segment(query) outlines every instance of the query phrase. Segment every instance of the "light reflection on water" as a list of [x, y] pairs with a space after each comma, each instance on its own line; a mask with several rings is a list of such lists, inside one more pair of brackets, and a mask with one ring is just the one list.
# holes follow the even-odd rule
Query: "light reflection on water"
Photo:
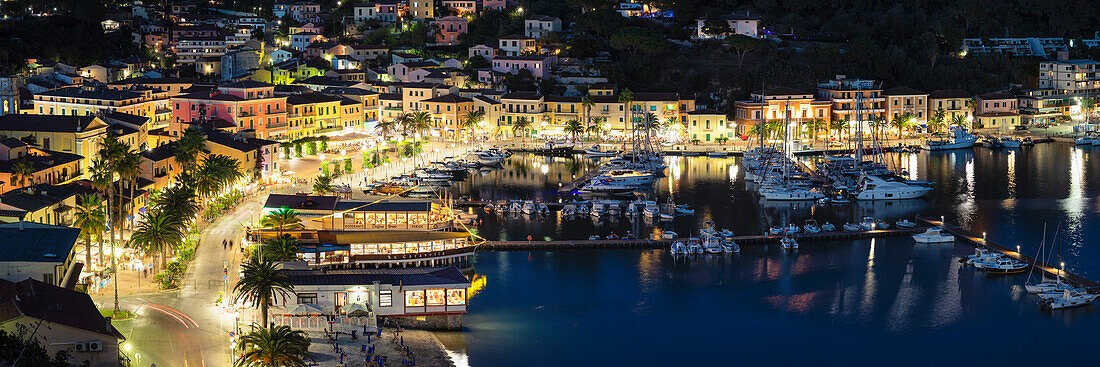
[[[662, 250], [634, 250], [478, 253], [474, 267], [493, 281], [471, 301], [464, 334], [471, 365], [678, 364], [724, 360], [733, 348], [743, 364], [802, 364], [828, 360], [875, 364], [864, 347], [874, 345], [872, 355], [911, 355], [914, 348], [935, 351], [895, 362], [899, 365], [1044, 362], [1033, 353], [972, 353], [983, 348], [1014, 351], [1036, 350], [1069, 351], [1083, 346], [1100, 324], [1096, 307], [1049, 314], [1038, 311], [1034, 298], [1022, 292], [1023, 276], [990, 277], [961, 266], [955, 259], [972, 251], [966, 246], [914, 245], [905, 237], [807, 244], [791, 256], [757, 246], [744, 246], [741, 256], [675, 261]], [[1100, 252], [1081, 243], [1100, 226], [1097, 209], [1085, 206], [1100, 190], [1100, 171], [1085, 163], [1091, 150], [1048, 144], [1014, 152], [965, 151], [912, 154], [901, 157], [912, 177], [935, 182], [936, 189], [928, 199], [897, 202], [861, 202], [846, 207], [762, 202], [747, 190], [735, 158], [670, 157], [668, 177], [657, 181], [655, 193], [662, 201], [670, 195], [697, 208], [696, 218], [680, 218], [668, 228], [692, 234], [700, 220], [709, 219], [740, 234], [754, 234], [783, 220], [798, 224], [811, 217], [839, 225], [868, 214], [892, 222], [901, 217], [946, 215], [950, 222], [962, 222], [1007, 244], [1018, 241], [1026, 253], [1034, 250], [1042, 234], [1040, 222], [1059, 223], [1076, 245], [1064, 254], [1070, 269], [1086, 274], [1100, 272]], [[475, 177], [455, 189], [462, 195], [499, 198], [551, 197], [562, 175], [566, 181], [592, 167], [588, 160], [514, 158], [508, 163], [528, 162], [527, 175], [498, 171]], [[501, 238], [524, 238], [528, 235], [583, 239], [590, 233], [652, 233], [656, 225], [626, 221], [498, 219], [489, 214], [482, 229]], [[782, 345], [800, 345], [803, 353], [777, 353]], [[1051, 338], [1020, 338], [1021, 333], [1047, 335]], [[668, 350], [692, 350], [689, 356]]]

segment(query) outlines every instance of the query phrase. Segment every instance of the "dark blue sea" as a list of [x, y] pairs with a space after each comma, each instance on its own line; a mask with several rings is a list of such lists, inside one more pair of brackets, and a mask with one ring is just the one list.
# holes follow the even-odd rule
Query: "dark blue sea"
[[[1029, 275], [991, 276], [960, 265], [958, 258], [973, 252], [968, 245], [918, 245], [906, 236], [868, 240], [803, 243], [797, 253], [785, 254], [775, 247], [743, 245], [741, 255], [676, 259], [663, 250], [606, 250], [478, 252], [469, 274], [484, 284], [471, 298], [462, 333], [438, 333], [457, 363], [478, 366], [644, 365], [667, 366], [692, 364], [849, 366], [854, 365], [1012, 365], [1069, 362], [1095, 363], [1090, 349], [1100, 338], [1100, 305], [1052, 312], [1040, 310], [1037, 299], [1022, 289]], [[698, 224], [709, 220], [738, 234], [759, 234], [770, 226], [814, 219], [839, 225], [869, 215], [892, 223], [900, 218], [940, 217], [1033, 255], [1047, 226], [1047, 240], [1067, 269], [1090, 278], [1100, 277], [1100, 251], [1095, 242], [1100, 226], [1100, 150], [1052, 143], [1021, 150], [976, 150], [890, 155], [885, 158], [908, 171], [913, 179], [935, 181], [935, 190], [925, 199], [891, 202], [856, 203], [845, 206], [761, 202], [746, 186], [740, 158], [670, 157], [667, 177], [655, 183], [654, 197], [694, 206], [697, 214], [666, 224], [629, 221], [562, 220], [555, 215], [543, 219], [485, 214], [478, 234], [488, 239], [584, 239], [593, 233], [642, 236], [672, 228], [683, 236], [697, 233]], [[499, 170], [478, 172], [452, 189], [459, 195], [485, 199], [540, 199], [557, 202], [556, 189], [596, 165], [584, 157], [562, 158], [515, 155]]]

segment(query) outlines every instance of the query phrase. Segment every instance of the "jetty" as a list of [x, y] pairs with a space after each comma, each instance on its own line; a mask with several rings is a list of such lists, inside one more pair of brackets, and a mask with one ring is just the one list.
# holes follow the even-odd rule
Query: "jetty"
[[1094, 293], [1100, 293], [1100, 283], [1061, 269], [1055, 266], [1021, 253], [1013, 249], [1003, 245], [958, 226], [935, 220], [920, 218], [918, 219], [933, 226], [942, 227], [942, 231], [954, 235], [965, 243], [977, 248], [984, 248], [996, 251], [1009, 257], [1026, 263], [1035, 269], [1043, 271], [1053, 276], [1058, 276], [1079, 287], [1085, 288]]
[[573, 192], [582, 186], [587, 182], [593, 177], [599, 173], [599, 169], [591, 169], [578, 178], [567, 184], [562, 186], [559, 190], [559, 193], [564, 194], [572, 193]]
[[[487, 241], [479, 245], [479, 250], [504, 251], [533, 250], [609, 249], [667, 249], [674, 241], [688, 241], [699, 240], [696, 238], [682, 238], [670, 240], [636, 239], [565, 240], [556, 240], [542, 241], [538, 240], [526, 241], [522, 240], [514, 241]], [[812, 234], [803, 233], [789, 236], [796, 238], [800, 244], [841, 240], [863, 239], [909, 235], [922, 231], [927, 228], [909, 228], [907, 229], [892, 229], [851, 232], [845, 231], [823, 232]], [[745, 235], [729, 237], [740, 245], [764, 245], [778, 243], [785, 235], [759, 234], [761, 235]]]

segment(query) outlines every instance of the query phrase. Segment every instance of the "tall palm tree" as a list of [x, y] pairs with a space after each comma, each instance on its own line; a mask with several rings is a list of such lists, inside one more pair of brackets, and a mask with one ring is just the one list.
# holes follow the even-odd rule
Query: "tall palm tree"
[[838, 132], [838, 136], [843, 131], [847, 130], [849, 127], [849, 120], [842, 118], [840, 119], [836, 119], [829, 122], [829, 126], [830, 130], [834, 130]]
[[210, 154], [204, 158], [202, 163], [198, 170], [199, 176], [196, 180], [196, 190], [201, 194], [208, 197], [225, 190], [238, 180], [245, 176], [241, 171], [239, 161], [234, 158], [218, 154]]
[[175, 214], [183, 223], [190, 223], [199, 212], [201, 208], [198, 203], [198, 199], [193, 190], [186, 186], [182, 185], [176, 185], [162, 190], [152, 198], [153, 206], [155, 211], [165, 212]]
[[262, 325], [268, 325], [268, 307], [277, 297], [285, 300], [294, 289], [285, 275], [277, 268], [275, 262], [265, 259], [249, 259], [243, 266], [242, 276], [233, 289], [237, 294], [234, 300], [249, 302], [252, 306], [260, 308]]
[[460, 126], [462, 128], [469, 131], [471, 133], [475, 131], [478, 127], [484, 120], [484, 112], [477, 110], [469, 110], [465, 115]]
[[594, 100], [592, 99], [590, 95], [585, 95], [581, 100], [582, 109], [584, 116], [583, 115], [585, 125], [591, 125], [592, 120], [591, 119], [591, 110], [595, 104]]
[[185, 225], [174, 214], [158, 211], [144, 213], [142, 224], [131, 234], [131, 243], [147, 254], [154, 254], [159, 255], [159, 269], [165, 269], [167, 251], [176, 249], [181, 244], [185, 233]]
[[[133, 213], [136, 200], [134, 196], [136, 190], [137, 180], [140, 176], [142, 172], [141, 164], [142, 160], [141, 155], [128, 149], [124, 149], [121, 153], [115, 168], [120, 177], [126, 180], [129, 187], [129, 208], [124, 212], [125, 214], [123, 218], [130, 217], [131, 232], [132, 231], [134, 218], [130, 215], [137, 215]], [[120, 228], [120, 235], [124, 235], [121, 232], [124, 229]]]
[[200, 130], [196, 128], [190, 128], [185, 131], [181, 138], [177, 141], [177, 145], [175, 151], [175, 158], [178, 163], [184, 171], [193, 170], [198, 162], [198, 154], [205, 146], [205, 138]]
[[[117, 277], [111, 282], [114, 289], [114, 312], [120, 312], [118, 297], [117, 260], [115, 253], [117, 246], [115, 234], [115, 230], [121, 223], [121, 188], [116, 183], [114, 179], [115, 175], [119, 172], [120, 160], [124, 159], [127, 147], [111, 134], [108, 134], [102, 142], [98, 154], [109, 173], [110, 179], [110, 183], [108, 186], [108, 222], [110, 226], [111, 254], [110, 254], [112, 273]], [[110, 200], [112, 195], [116, 195], [120, 196], [114, 202], [117, 206], [117, 210]]]
[[618, 98], [618, 102], [623, 104], [624, 116], [624, 127], [632, 131], [633, 129], [633, 119], [632, 121], [633, 108], [632, 103], [634, 100], [633, 92], [629, 89], [624, 89]]
[[526, 134], [527, 136], [527, 131], [530, 127], [532, 123], [526, 116], [521, 116], [517, 118], [512, 127], [513, 137], [518, 132], [522, 133], [521, 137], [521, 141], [525, 140]]
[[[106, 199], [104, 205], [104, 222], [105, 226], [111, 221], [107, 218], [110, 214], [111, 202], [110, 190], [113, 182], [113, 172], [109, 170], [109, 165], [100, 157], [94, 158], [90, 169], [91, 179], [93, 186], [103, 194]], [[98, 262], [102, 264], [104, 260], [103, 241], [101, 233], [98, 243]]]
[[305, 333], [299, 330], [292, 330], [289, 326], [255, 327], [247, 334], [242, 335], [240, 342], [242, 351], [241, 355], [235, 362], [235, 366], [242, 367], [307, 367], [305, 360], [313, 358], [309, 356], [308, 349], [310, 345], [310, 340]]
[[386, 141], [386, 137], [392, 134], [399, 129], [402, 124], [401, 120], [404, 114], [402, 114], [391, 120], [383, 120], [379, 121], [376, 125], [376, 129], [380, 134], [382, 138], [382, 141]]
[[958, 127], [965, 127], [966, 123], [966, 119], [963, 115], [959, 114], [952, 116], [951, 122], [951, 126]]
[[804, 127], [805, 126], [810, 130], [811, 134], [811, 139], [816, 139], [817, 132], [821, 130], [827, 126], [826, 121], [822, 118], [812, 118], [804, 122]]
[[254, 252], [254, 256], [261, 257], [273, 261], [293, 261], [298, 259], [296, 253], [298, 241], [295, 238], [289, 237], [278, 237], [267, 241], [260, 247], [260, 251]]
[[606, 117], [595, 117], [591, 119], [591, 125], [586, 128], [586, 132], [590, 134], [594, 134], [598, 141], [602, 141], [603, 134], [606, 130]]
[[85, 248], [86, 254], [85, 261], [85, 265], [90, 272], [92, 268], [91, 249], [92, 236], [100, 236], [105, 229], [106, 223], [105, 213], [102, 200], [96, 195], [92, 193], [86, 193], [78, 196], [76, 212], [74, 219], [73, 226], [80, 229], [85, 239]]
[[584, 132], [584, 127], [580, 121], [576, 119], [572, 119], [567, 122], [563, 128], [563, 131], [570, 134], [575, 142], [577, 140], [577, 136]]
[[406, 130], [411, 132], [414, 135], [418, 136], [431, 127], [430, 125], [431, 117], [430, 113], [426, 111], [416, 111], [411, 114], [406, 125]]

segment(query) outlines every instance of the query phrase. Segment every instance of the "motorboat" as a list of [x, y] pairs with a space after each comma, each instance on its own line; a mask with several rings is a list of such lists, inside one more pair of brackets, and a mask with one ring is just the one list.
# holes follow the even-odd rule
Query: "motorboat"
[[1079, 138], [1075, 139], [1075, 144], [1078, 145], [1093, 145], [1093, 144], [1096, 140], [1100, 140], [1092, 136], [1086, 136]]
[[651, 184], [655, 180], [655, 175], [649, 172], [634, 170], [614, 170], [601, 175], [597, 176], [592, 179], [594, 181], [599, 181], [614, 184], [638, 186]]
[[773, 235], [779, 235], [783, 234], [784, 231], [784, 227], [780, 226], [774, 226], [769, 229], [769, 233]]
[[601, 240], [601, 236], [597, 235], [592, 235], [587, 239], [591, 241]]
[[951, 130], [950, 135], [946, 138], [935, 140], [930, 139], [925, 142], [922, 148], [926, 150], [933, 151], [972, 148], [978, 139], [977, 137], [969, 133], [968, 129], [961, 127], [956, 127]]
[[534, 202], [532, 201], [525, 201], [522, 207], [522, 212], [525, 214], [529, 215], [533, 215], [537, 213], [537, 208]]
[[627, 206], [625, 213], [630, 216], [635, 216], [639, 214], [640, 210], [639, 210], [637, 202], [630, 202]]
[[942, 233], [942, 228], [931, 228], [922, 233], [912, 235], [912, 237], [916, 243], [944, 243], [953, 242], [955, 238], [951, 235]]
[[659, 207], [655, 201], [644, 201], [644, 207], [642, 210], [642, 215], [648, 218], [652, 218], [656, 217], [660, 214]]
[[875, 229], [882, 230], [889, 229], [889, 224], [884, 221], [880, 220], [875, 222]]
[[846, 222], [843, 226], [844, 231], [853, 232], [858, 232], [863, 230], [862, 226], [861, 225], [848, 222]]
[[590, 215], [598, 218], [606, 214], [607, 210], [605, 204], [601, 202], [593, 202], [590, 211]]
[[831, 198], [831, 203], [834, 204], [848, 204], [852, 201], [848, 198], [844, 196], [838, 195]]
[[1001, 147], [1010, 149], [1015, 148], [1019, 148], [1022, 144], [1022, 140], [1012, 137], [1000, 137], [999, 142]]
[[866, 216], [861, 219], [859, 226], [864, 230], [868, 231], [876, 229], [877, 222], [871, 216]]
[[1001, 257], [993, 261], [983, 261], [975, 262], [975, 266], [978, 268], [994, 274], [1010, 274], [1023, 272], [1029, 266], [1026, 263], [1005, 257]]
[[980, 262], [989, 262], [1000, 258], [1004, 256], [1004, 255], [1000, 253], [993, 250], [982, 248], [976, 248], [975, 253], [971, 255], [969, 255], [962, 259], [965, 264], [970, 265], [974, 265]]
[[564, 218], [568, 218], [572, 217], [576, 215], [576, 206], [571, 204], [567, 204], [559, 211], [562, 217]]
[[718, 230], [718, 234], [724, 237], [733, 237], [734, 235], [733, 231], [732, 231], [728, 229], [723, 229], [719, 231]]
[[583, 187], [579, 192], [586, 193], [615, 194], [633, 192], [637, 186], [611, 183], [606, 181], [601, 182], [593, 182]]
[[907, 219], [903, 219], [896, 222], [897, 227], [902, 228], [913, 228], [917, 226], [917, 224]]
[[821, 226], [821, 230], [825, 232], [832, 232], [836, 231], [836, 226], [828, 222], [826, 222]]
[[760, 193], [763, 198], [767, 200], [780, 201], [816, 201], [825, 198], [825, 194], [817, 190], [795, 187], [781, 187], [783, 188], [767, 189], [761, 190]]
[[689, 254], [701, 254], [705, 252], [704, 248], [702, 247], [698, 241], [690, 241], [689, 243], [688, 241], [687, 249]]
[[692, 215], [694, 214], [694, 210], [689, 207], [690, 206], [680, 204], [682, 205], [676, 205], [675, 207], [675, 211], [677, 215]]
[[548, 215], [550, 211], [549, 208], [546, 204], [542, 202], [538, 202], [536, 205], [536, 209], [537, 213], [544, 215]]
[[1055, 297], [1043, 300], [1042, 307], [1051, 310], [1055, 310], [1083, 306], [1089, 304], [1099, 297], [1100, 295], [1088, 293], [1087, 291], [1081, 290], [1073, 290], [1067, 289], [1062, 291], [1062, 293], [1059, 297]]
[[600, 149], [599, 145], [594, 145], [590, 148], [585, 148], [584, 151], [587, 156], [594, 157], [611, 157], [619, 155], [619, 152], [613, 151], [605, 151]]
[[803, 228], [806, 233], [818, 233], [822, 231], [821, 227], [817, 224], [816, 220], [812, 219], [807, 219], [803, 227]]
[[688, 254], [687, 246], [681, 241], [674, 241], [670, 246], [670, 254], [675, 255], [684, 255]]
[[662, 239], [669, 240], [674, 239], [678, 237], [678, 234], [674, 231], [664, 231], [662, 234]]
[[920, 198], [932, 190], [932, 188], [926, 186], [909, 184], [904, 182], [893, 180], [888, 180], [882, 177], [873, 175], [865, 175], [860, 180], [855, 196], [856, 200], [895, 200]]
[[796, 234], [800, 232], [801, 228], [797, 225], [793, 224], [788, 224], [784, 230], [785, 235], [786, 234]]
[[660, 213], [659, 215], [659, 219], [663, 221], [671, 221], [674, 219], [674, 215], [666, 213]]
[[783, 237], [780, 241], [780, 245], [784, 250], [789, 251], [797, 250], [798, 244], [793, 237]]
[[523, 212], [524, 203], [518, 201], [514, 201], [512, 202], [511, 202], [509, 211], [513, 213], [519, 213]]

